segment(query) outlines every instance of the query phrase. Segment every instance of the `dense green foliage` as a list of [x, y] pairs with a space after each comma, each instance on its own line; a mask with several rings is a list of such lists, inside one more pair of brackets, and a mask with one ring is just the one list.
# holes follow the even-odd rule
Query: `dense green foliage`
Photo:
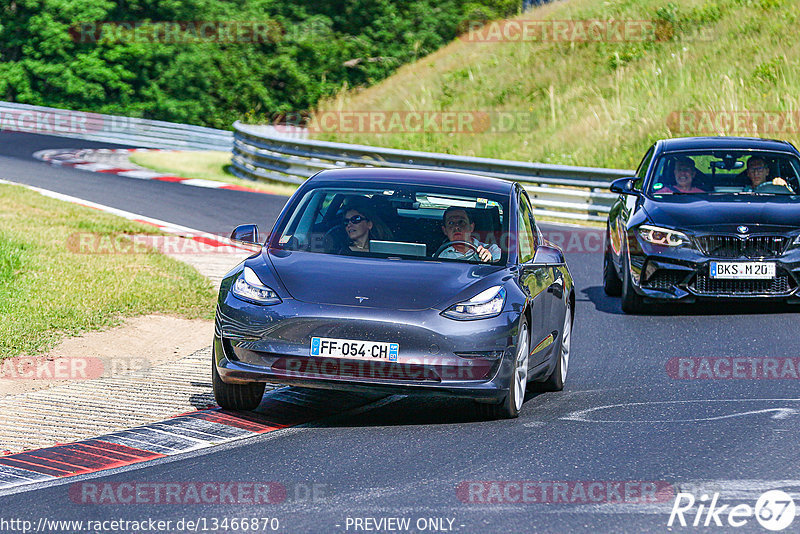
[[[312, 109], [321, 97], [332, 95], [344, 87], [369, 85], [387, 77], [399, 66], [431, 52], [453, 39], [469, 20], [489, 19], [514, 13], [519, 7], [519, 0], [495, 0], [479, 2], [447, 0], [4, 0], [0, 6], [0, 100], [182, 122], [225, 128], [238, 118], [261, 119], [283, 113]], [[161, 24], [175, 21], [184, 23], [221, 22], [268, 23], [270, 38], [255, 42], [218, 42], [208, 39], [180, 43], [193, 35], [189, 27], [180, 28], [184, 39], [140, 38], [134, 32], [110, 31], [99, 23], [111, 21]]]

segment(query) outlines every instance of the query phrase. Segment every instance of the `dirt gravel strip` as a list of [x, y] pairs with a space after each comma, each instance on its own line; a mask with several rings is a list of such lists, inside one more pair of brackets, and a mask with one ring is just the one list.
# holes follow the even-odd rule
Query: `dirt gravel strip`
[[161, 420], [174, 415], [215, 406], [210, 381], [211, 349], [208, 347], [172, 362], [125, 374], [75, 382], [44, 390], [10, 396], [0, 399], [0, 447], [5, 454], [80, 440]]
[[[108, 470], [190, 452], [294, 426], [312, 424], [325, 418], [353, 410], [357, 411], [385, 401], [382, 396], [319, 390], [302, 390], [294, 388], [279, 388], [268, 392], [256, 412], [235, 413], [215, 408], [197, 410], [170, 418], [69, 443], [0, 456], [0, 493], [18, 491], [22, 486]], [[70, 486], [70, 498], [78, 504], [115, 504], [132, 502], [121, 493], [103, 491], [98, 495], [97, 488], [93, 482], [79, 482]], [[284, 494], [281, 483], [274, 483], [272, 488], [261, 488], [265, 490], [277, 490], [277, 496]], [[279, 497], [275, 502], [284, 500]]]
[[[213, 321], [207, 321], [207, 328], [199, 330], [194, 323], [189, 324], [194, 336], [202, 336], [202, 343], [172, 344], [170, 349], [164, 345], [163, 354], [144, 354], [152, 349], [137, 351], [137, 340], [129, 340], [127, 336], [156, 338], [151, 328], [168, 323], [169, 317], [135, 318], [126, 325], [103, 332], [86, 334], [85, 338], [95, 335], [103, 338], [103, 357], [116, 364], [131, 360], [148, 362], [148, 366], [142, 370], [121, 368], [111, 376], [69, 382], [19, 379], [0, 383], [0, 455], [78, 440], [139, 425], [215, 405], [210, 384], [210, 346], [196, 350], [210, 342], [213, 331]], [[28, 185], [1, 180], [0, 183], [22, 186], [49, 197], [81, 205], [158, 227], [170, 235], [142, 237], [155, 241], [148, 243], [168, 255], [192, 265], [217, 288], [224, 274], [259, 248], [244, 247], [225, 238]], [[55, 351], [55, 358], [82, 357], [93, 353], [82, 344], [84, 337], [66, 339]], [[61, 345], [75, 345], [63, 351], [59, 352]], [[193, 345], [192, 353], [186, 349]], [[138, 325], [143, 320], [148, 325]]]

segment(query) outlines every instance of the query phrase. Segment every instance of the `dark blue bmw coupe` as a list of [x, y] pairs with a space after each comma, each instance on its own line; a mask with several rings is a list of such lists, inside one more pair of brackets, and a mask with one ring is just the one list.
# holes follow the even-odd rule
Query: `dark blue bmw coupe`
[[661, 140], [650, 146], [634, 177], [618, 179], [611, 184], [611, 191], [621, 194], [610, 210], [605, 242], [604, 287], [608, 295], [621, 296], [622, 309], [627, 313], [641, 313], [655, 303], [686, 303], [710, 299], [776, 299], [797, 303], [800, 284], [800, 152], [788, 142], [753, 138], [723, 137], [699, 137]]
[[[517, 417], [528, 385], [545, 390], [562, 390], [567, 373], [575, 298], [573, 281], [561, 250], [541, 238], [526, 191], [514, 182], [458, 173], [393, 169], [352, 169], [325, 170], [306, 181], [289, 200], [260, 251], [236, 267], [223, 279], [216, 312], [212, 375], [215, 398], [224, 409], [249, 410], [260, 405], [266, 382], [316, 388], [440, 394], [475, 399], [486, 417]], [[256, 226], [245, 225], [235, 228], [231, 239], [260, 244]]]

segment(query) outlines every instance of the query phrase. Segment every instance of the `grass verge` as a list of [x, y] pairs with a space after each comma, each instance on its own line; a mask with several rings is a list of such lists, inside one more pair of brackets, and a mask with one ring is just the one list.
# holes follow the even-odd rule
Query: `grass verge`
[[239, 178], [230, 173], [227, 169], [231, 163], [231, 153], [222, 151], [165, 151], [161, 152], [145, 152], [135, 153], [130, 156], [130, 162], [159, 172], [187, 178], [198, 178], [229, 183], [248, 187], [269, 193], [285, 196], [290, 196], [298, 188], [296, 186], [274, 182], [256, 182]]
[[98, 253], [79, 253], [78, 247], [70, 246], [79, 236], [89, 234], [99, 239], [116, 239], [125, 234], [160, 234], [155, 228], [82, 207], [48, 198], [18, 186], [0, 185], [0, 359], [21, 354], [35, 354], [49, 349], [64, 337], [117, 325], [125, 317], [153, 313], [172, 314], [188, 318], [213, 318], [215, 295], [208, 281], [190, 266], [156, 252], [130, 254]]
[[[659, 29], [653, 38], [642, 40], [542, 39], [523, 42], [473, 42], [459, 40], [415, 63], [403, 67], [391, 77], [370, 89], [348, 91], [320, 105], [320, 111], [432, 111], [505, 112], [528, 119], [491, 133], [430, 132], [366, 133], [332, 133], [316, 136], [321, 139], [398, 148], [526, 161], [633, 169], [650, 143], [659, 138], [701, 135], [754, 135], [800, 141], [798, 125], [787, 120], [775, 130], [769, 122], [732, 120], [730, 113], [754, 110], [791, 114], [800, 111], [800, 41], [793, 39], [800, 16], [800, 0], [618, 0], [612, 1], [572, 0], [542, 5], [518, 17], [525, 20], [580, 21], [652, 21]], [[686, 124], [674, 120], [674, 112], [689, 111], [711, 112], [711, 121]]]

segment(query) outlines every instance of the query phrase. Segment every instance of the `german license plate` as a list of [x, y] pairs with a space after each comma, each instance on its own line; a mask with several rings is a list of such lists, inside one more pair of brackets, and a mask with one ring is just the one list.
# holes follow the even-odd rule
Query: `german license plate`
[[379, 361], [397, 362], [400, 344], [388, 342], [375, 342], [355, 340], [313, 337], [311, 341], [310, 354], [314, 356]]
[[775, 263], [763, 262], [710, 262], [710, 277], [713, 279], [774, 279], [776, 275], [776, 267]]

